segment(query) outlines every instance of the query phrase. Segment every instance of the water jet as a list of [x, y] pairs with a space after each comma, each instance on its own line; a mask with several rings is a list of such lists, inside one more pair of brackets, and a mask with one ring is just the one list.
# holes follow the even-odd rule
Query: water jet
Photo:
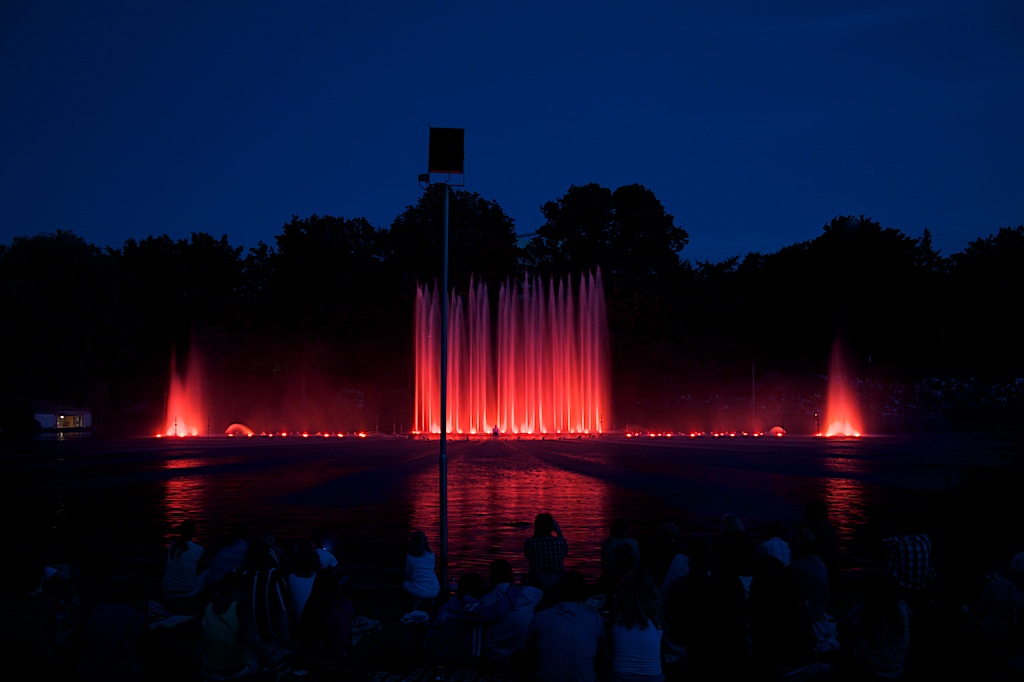
[[[471, 282], [466, 300], [453, 294], [449, 297], [449, 367], [447, 389], [447, 432], [461, 434], [541, 434], [602, 434], [610, 403], [607, 320], [600, 271], [582, 275], [574, 297], [569, 280], [543, 282], [538, 276], [521, 283], [507, 282], [500, 287], [497, 304], [497, 321], [492, 334], [488, 289], [485, 283]], [[414, 427], [415, 433], [441, 433], [439, 356], [441, 292], [421, 285], [417, 289], [415, 312], [415, 353], [416, 367]]]

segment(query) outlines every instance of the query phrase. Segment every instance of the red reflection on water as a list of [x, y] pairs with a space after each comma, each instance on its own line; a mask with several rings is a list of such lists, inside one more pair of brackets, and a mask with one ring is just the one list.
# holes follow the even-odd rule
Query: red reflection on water
[[826, 419], [827, 426], [825, 436], [845, 436], [858, 437], [862, 435], [862, 424], [858, 402], [846, 370], [846, 365], [841, 345], [838, 339], [834, 342], [830, 370]]
[[828, 509], [829, 517], [841, 540], [847, 547], [851, 543], [854, 530], [864, 525], [866, 515], [865, 488], [863, 482], [852, 478], [830, 478], [825, 480], [824, 493], [824, 501]]
[[202, 378], [198, 360], [193, 352], [190, 357], [185, 377], [180, 376], [177, 367], [176, 356], [172, 353], [170, 385], [164, 433], [168, 436], [197, 436], [201, 433], [207, 413], [204, 408], [202, 396]]
[[[447, 432], [459, 434], [491, 434], [496, 426], [501, 433], [602, 433], [609, 406], [607, 327], [603, 290], [599, 273], [581, 276], [576, 300], [567, 282], [549, 282], [546, 289], [538, 277], [522, 285], [504, 284], [499, 291], [496, 332], [492, 340], [488, 291], [485, 284], [472, 282], [466, 302], [454, 295], [450, 298], [447, 388]], [[417, 291], [415, 318], [416, 385], [413, 432], [440, 433], [440, 293], [420, 286]]]
[[[207, 516], [206, 498], [211, 485], [206, 476], [183, 471], [181, 475], [176, 475], [168, 478], [165, 484], [166, 528], [170, 529], [185, 519], [195, 519]], [[204, 466], [205, 460], [194, 458], [167, 459], [164, 466], [169, 470], [187, 470]]]
[[[607, 533], [606, 520], [614, 516], [609, 505], [614, 498], [612, 485], [603, 480], [567, 470], [538, 466], [505, 469], [495, 461], [465, 465], [454, 459], [449, 473], [448, 505], [449, 566], [456, 574], [470, 570], [484, 571], [492, 558], [501, 557], [508, 559], [518, 575], [527, 570], [527, 563], [523, 555], [523, 542], [532, 535], [534, 518], [540, 512], [550, 512], [559, 521], [570, 548], [565, 567], [580, 570], [594, 579], [600, 574], [600, 545]], [[425, 470], [410, 481], [412, 508], [411, 527], [426, 531], [438, 557], [439, 500], [437, 470]]]

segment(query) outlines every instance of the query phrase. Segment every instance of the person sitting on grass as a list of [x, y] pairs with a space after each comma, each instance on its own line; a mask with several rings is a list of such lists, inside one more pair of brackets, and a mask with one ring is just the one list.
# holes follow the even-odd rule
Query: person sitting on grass
[[900, 595], [900, 587], [895, 577], [889, 572], [879, 572], [867, 579], [863, 603], [852, 608], [847, 617], [851, 628], [850, 639], [854, 644], [850, 653], [854, 669], [875, 679], [897, 679], [903, 676], [910, 639], [910, 610]]
[[639, 570], [627, 572], [618, 583], [612, 604], [610, 637], [611, 663], [609, 678], [610, 682], [660, 682], [665, 679], [662, 670], [661, 650], [664, 618], [664, 610], [658, 587], [650, 576]]
[[314, 671], [338, 672], [349, 670], [348, 658], [351, 641], [351, 630], [354, 608], [351, 599], [342, 592], [339, 577], [335, 568], [324, 568], [317, 572], [310, 595], [306, 602], [299, 621], [298, 636], [301, 651], [306, 664]]
[[588, 598], [588, 588], [584, 578], [578, 571], [568, 571], [553, 592], [558, 601], [555, 605], [536, 613], [529, 629], [527, 650], [532, 653], [535, 660], [537, 682], [563, 682], [570, 680], [577, 682], [596, 682], [598, 657], [605, 655], [606, 633], [604, 622], [597, 611], [584, 604]]
[[489, 565], [490, 591], [480, 599], [486, 606], [507, 607], [508, 611], [498, 619], [487, 622], [484, 626], [484, 645], [483, 654], [485, 658], [502, 663], [509, 663], [512, 658], [524, 650], [529, 626], [535, 611], [543, 596], [541, 589], [531, 586], [522, 586], [515, 584], [513, 571], [510, 563], [503, 559], [496, 559]]
[[406, 555], [403, 588], [414, 598], [413, 605], [413, 610], [419, 610], [424, 603], [434, 600], [440, 592], [440, 584], [435, 571], [435, 556], [431, 550], [425, 533], [421, 531], [414, 531], [409, 538]]
[[568, 554], [569, 548], [558, 523], [550, 513], [539, 513], [535, 519], [533, 536], [524, 542], [524, 553], [529, 565], [529, 573], [528, 578], [546, 592], [554, 587], [564, 574], [564, 559]]
[[509, 600], [502, 600], [494, 604], [487, 604], [481, 601], [485, 591], [483, 579], [479, 573], [472, 572], [463, 575], [458, 582], [456, 598], [450, 600], [442, 606], [424, 637], [423, 648], [428, 659], [439, 664], [473, 664], [479, 661], [483, 654], [483, 627], [485, 623], [498, 619], [510, 610]]
[[165, 596], [182, 598], [197, 596], [205, 587], [207, 573], [199, 573], [200, 562], [205, 558], [205, 549], [193, 541], [197, 529], [194, 521], [185, 519], [176, 529], [177, 536], [168, 548], [163, 581], [163, 589]]
[[206, 608], [201, 623], [202, 670], [204, 679], [223, 679], [253, 675], [258, 672], [258, 643], [245, 576], [239, 572], [233, 572], [211, 585], [212, 601]]
[[298, 544], [293, 562], [293, 570], [288, 576], [287, 582], [291, 603], [292, 622], [297, 624], [300, 620], [303, 609], [311, 593], [318, 572], [322, 567], [316, 549], [312, 542], [307, 541]]
[[290, 601], [284, 576], [277, 567], [277, 561], [268, 542], [259, 538], [251, 542], [246, 550], [246, 564], [243, 573], [246, 579], [255, 626], [260, 645], [260, 666], [274, 665], [292, 653], [290, 626]]

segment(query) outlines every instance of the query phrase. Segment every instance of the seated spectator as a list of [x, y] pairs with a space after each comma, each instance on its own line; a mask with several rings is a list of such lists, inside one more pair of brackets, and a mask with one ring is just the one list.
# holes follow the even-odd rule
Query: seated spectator
[[648, 542], [643, 548], [640, 566], [652, 577], [659, 586], [663, 584], [669, 568], [676, 556], [683, 553], [683, 548], [679, 541], [679, 533], [677, 525], [672, 522], [664, 522], [661, 527], [659, 536]]
[[886, 538], [882, 541], [886, 551], [889, 572], [895, 578], [898, 585], [908, 595], [916, 594], [928, 587], [935, 576], [935, 572], [931, 562], [931, 538], [926, 534], [905, 534]]
[[280, 571], [284, 571], [287, 575], [287, 568], [284, 563], [286, 558], [284, 550], [278, 545], [275, 534], [272, 531], [264, 530], [257, 535], [257, 540], [265, 543], [269, 549], [269, 557], [272, 565]]
[[222, 579], [230, 572], [242, 569], [245, 563], [245, 557], [249, 542], [249, 529], [247, 525], [241, 522], [233, 522], [230, 527], [225, 537], [214, 552], [209, 564], [207, 583], [212, 583]]
[[255, 629], [249, 593], [244, 575], [234, 571], [211, 585], [213, 600], [206, 608], [201, 623], [202, 670], [205, 679], [230, 678], [256, 674], [258, 670], [258, 637]]
[[558, 523], [550, 513], [541, 513], [536, 516], [533, 536], [524, 542], [524, 555], [528, 563], [528, 581], [547, 591], [554, 587], [564, 574], [564, 560], [568, 553], [568, 546]]
[[729, 513], [722, 516], [720, 533], [713, 538], [711, 548], [712, 572], [726, 575], [739, 577], [745, 589], [749, 591], [754, 562], [757, 554], [756, 547], [739, 518], [734, 514]]
[[316, 527], [311, 530], [309, 539], [313, 544], [319, 556], [321, 568], [333, 568], [338, 566], [338, 559], [334, 553], [333, 542], [325, 529], [321, 527]]
[[196, 531], [195, 521], [185, 520], [176, 528], [177, 538], [168, 546], [163, 582], [164, 595], [171, 597], [192, 597], [197, 595], [204, 589], [207, 575], [199, 575], [199, 566], [205, 555], [205, 549], [193, 541]]
[[252, 614], [259, 642], [261, 666], [276, 664], [282, 658], [291, 653], [293, 649], [290, 636], [290, 603], [285, 579], [277, 567], [277, 560], [266, 540], [253, 540], [246, 550], [246, 564], [243, 572], [251, 599]]
[[293, 571], [288, 576], [288, 590], [291, 600], [291, 610], [293, 622], [298, 623], [303, 609], [313, 587], [318, 571], [326, 567], [321, 566], [319, 556], [314, 545], [308, 541], [299, 544], [296, 550], [293, 565]]
[[609, 535], [602, 543], [601, 550], [601, 576], [599, 580], [599, 590], [606, 594], [613, 595], [620, 578], [640, 565], [640, 552], [638, 543], [633, 537], [626, 519], [618, 516], [611, 524]]
[[349, 669], [348, 658], [351, 641], [351, 629], [354, 610], [351, 600], [341, 592], [339, 575], [334, 568], [325, 568], [318, 571], [310, 594], [299, 621], [298, 639], [303, 657], [310, 669], [317, 672], [339, 672]]
[[792, 557], [791, 545], [782, 537], [784, 534], [782, 524], [776, 521], [771, 523], [767, 528], [768, 539], [764, 540], [758, 547], [758, 554], [761, 556], [769, 556], [780, 560], [783, 564], [787, 566], [791, 563]]
[[767, 679], [812, 679], [828, 669], [817, 665], [814, 659], [815, 636], [804, 598], [795, 583], [794, 574], [775, 557], [758, 557], [748, 602], [748, 616], [753, 668]]
[[414, 599], [413, 610], [418, 610], [423, 602], [433, 600], [440, 594], [440, 584], [435, 571], [435, 557], [429, 546], [425, 533], [421, 531], [414, 531], [410, 536], [407, 547], [403, 587]]
[[41, 679], [49, 679], [56, 676], [59, 666], [58, 648], [56, 644], [57, 630], [57, 605], [52, 598], [43, 594], [41, 589], [45, 573], [45, 565], [39, 553], [19, 547], [2, 565], [4, 579], [0, 587], [0, 648], [8, 662], [16, 662], [24, 670], [31, 670], [33, 675]]
[[529, 627], [535, 611], [543, 596], [543, 592], [537, 587], [515, 585], [512, 566], [507, 560], [499, 559], [491, 562], [489, 569], [491, 590], [480, 599], [483, 604], [501, 610], [508, 609], [502, 616], [484, 625], [484, 643], [483, 656], [487, 659], [507, 664], [513, 655], [524, 651]]
[[628, 573], [619, 581], [612, 603], [610, 637], [611, 660], [609, 682], [661, 682], [664, 678], [661, 665], [661, 648], [664, 614], [661, 598], [653, 579], [642, 571], [636, 570]]
[[815, 634], [815, 650], [819, 652], [833, 651], [839, 648], [837, 623], [826, 611], [830, 597], [830, 583], [827, 569], [824, 563], [816, 553], [817, 546], [809, 529], [801, 528], [793, 533], [792, 548], [793, 559], [788, 568], [793, 577], [795, 586], [805, 601]]
[[999, 675], [1009, 675], [1019, 678], [1024, 677], [1024, 551], [1013, 556], [1007, 572], [990, 572], [986, 577], [985, 583], [970, 611], [970, 627], [976, 639], [975, 649], [986, 661], [990, 662], [992, 673]]
[[142, 680], [144, 672], [140, 644], [149, 627], [148, 599], [141, 579], [129, 578], [124, 581], [119, 590], [112, 594], [110, 598], [97, 603], [85, 620], [81, 634], [78, 673], [81, 680], [100, 682], [125, 682]]
[[583, 604], [588, 598], [587, 584], [579, 571], [568, 571], [553, 592], [558, 602], [552, 607], [536, 612], [529, 629], [528, 646], [535, 654], [537, 671], [536, 682], [597, 682], [596, 665], [599, 655], [605, 655], [606, 635], [604, 623], [598, 612]]
[[748, 672], [750, 653], [745, 605], [746, 591], [738, 576], [710, 570], [711, 561], [709, 543], [700, 537], [693, 539], [689, 545], [691, 572], [674, 582], [669, 592], [666, 611], [667, 625], [666, 639], [673, 644], [674, 667], [687, 670], [696, 679], [742, 679]]
[[[663, 603], [667, 603], [668, 597], [673, 584], [679, 579], [689, 574], [691, 561], [687, 554], [679, 553], [675, 555], [669, 566], [659, 590]], [[702, 538], [696, 538], [690, 542], [691, 548], [695, 542], [702, 545], [702, 550], [706, 552], [710, 552], [707, 541]], [[705, 565], [705, 570], [709, 570], [711, 564]], [[708, 554], [707, 558], [710, 563], [710, 555]]]
[[696, 637], [695, 628], [700, 625], [696, 617], [704, 607], [702, 603], [708, 598], [704, 589], [708, 583], [710, 571], [710, 551], [708, 541], [702, 537], [691, 538], [688, 547], [689, 557], [681, 554], [676, 557], [677, 561], [681, 558], [686, 560], [684, 571], [669, 571], [660, 590], [665, 612], [665, 629], [663, 637], [663, 672], [682, 674], [689, 668], [687, 648]]
[[479, 660], [483, 654], [483, 627], [486, 622], [497, 620], [512, 608], [508, 600], [500, 600], [494, 604], [486, 604], [481, 601], [485, 591], [482, 575], [474, 572], [463, 575], [458, 582], [456, 598], [448, 601], [442, 606], [426, 633], [423, 644], [426, 657], [435, 663], [469, 664]]
[[910, 639], [910, 610], [900, 596], [900, 587], [895, 577], [889, 572], [880, 572], [870, 577], [866, 585], [863, 603], [852, 608], [848, 617], [852, 630], [851, 634], [852, 648], [851, 655], [855, 670], [859, 673], [883, 679], [897, 679], [903, 676]]

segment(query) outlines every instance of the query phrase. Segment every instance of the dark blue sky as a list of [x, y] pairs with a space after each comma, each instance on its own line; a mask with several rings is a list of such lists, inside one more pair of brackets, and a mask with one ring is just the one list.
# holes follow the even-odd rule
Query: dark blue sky
[[637, 182], [652, 190], [691, 238], [683, 257], [713, 261], [815, 238], [834, 215], [863, 214], [916, 238], [927, 227], [945, 256], [961, 250], [972, 240], [1024, 222], [1024, 1], [1008, 1], [708, 2], [298, 2], [65, 2], [6, 0], [0, 7], [0, 239], [64, 229], [102, 246], [165, 233], [176, 239], [201, 230], [244, 247], [270, 243], [293, 214], [361, 217], [383, 228], [421, 195], [415, 176], [425, 171], [429, 126], [466, 128], [465, 188], [502, 205], [522, 235], [541, 225], [540, 204], [561, 197], [571, 185], [595, 182], [612, 189]]

